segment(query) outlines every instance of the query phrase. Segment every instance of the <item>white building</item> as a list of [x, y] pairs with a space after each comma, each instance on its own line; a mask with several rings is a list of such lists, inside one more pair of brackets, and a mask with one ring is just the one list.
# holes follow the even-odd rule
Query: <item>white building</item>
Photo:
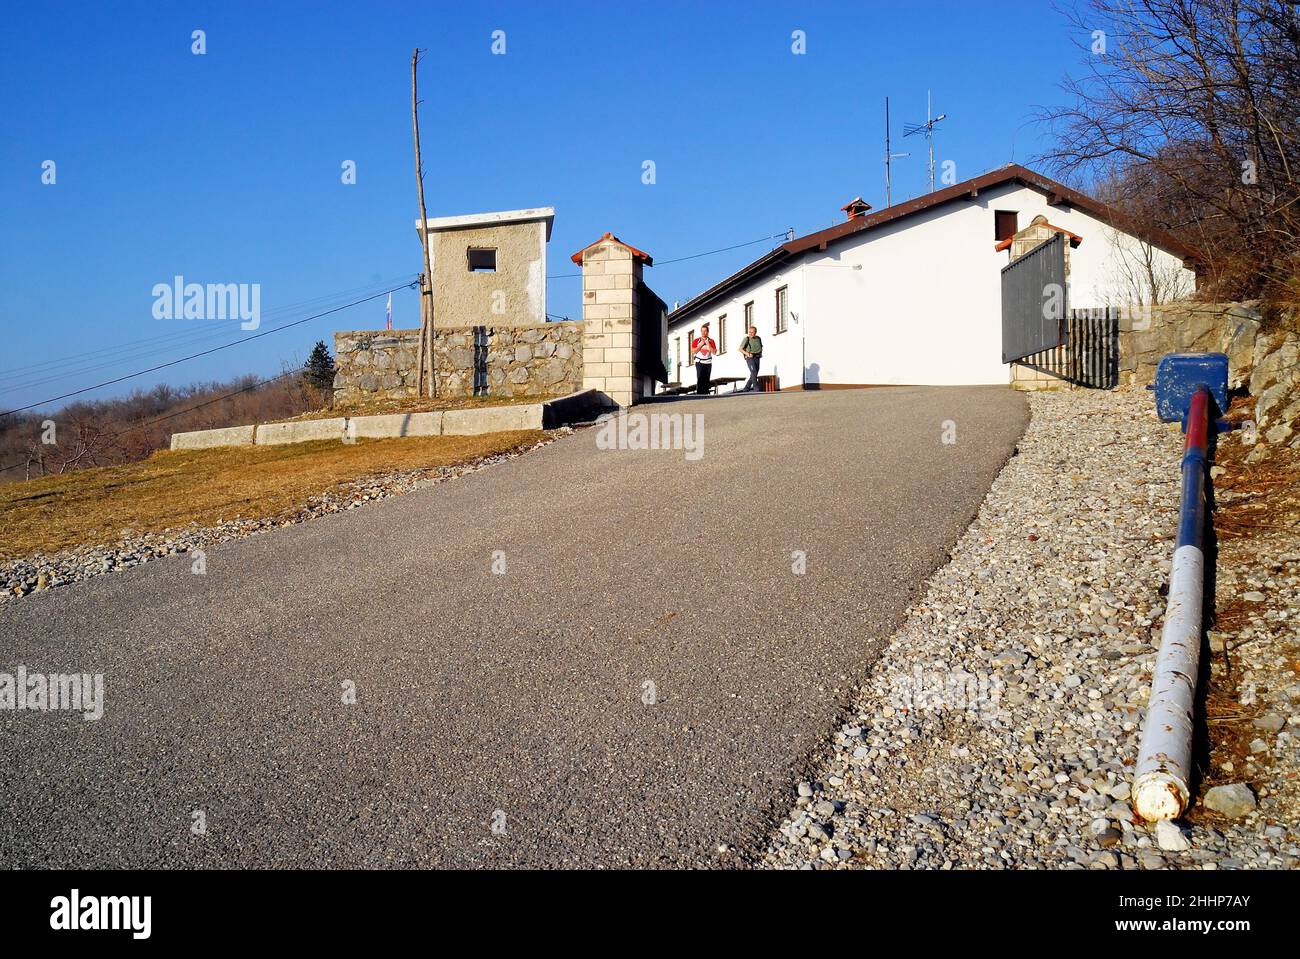
[[1161, 302], [1194, 291], [1192, 252], [1164, 233], [1117, 228], [1124, 218], [1101, 203], [1020, 166], [1012, 165], [875, 213], [860, 198], [842, 208], [848, 217], [842, 224], [785, 243], [673, 311], [668, 318], [667, 342], [671, 381], [694, 384], [688, 343], [706, 321], [721, 351], [712, 368], [712, 378], [748, 376], [738, 347], [747, 325], [755, 325], [765, 345], [760, 374], [777, 376], [779, 388], [891, 384], [950, 385], [1009, 383], [1009, 367], [1001, 362], [1001, 270], [1009, 261], [1013, 237], [1044, 226], [1038, 217], [1069, 238], [1067, 290], [1069, 308], [1149, 304], [1153, 279]]
[[551, 235], [555, 211], [551, 206], [526, 209], [441, 217], [416, 222], [416, 231], [427, 233], [432, 271], [432, 304], [437, 327], [473, 326], [497, 318], [497, 322], [546, 323], [546, 247]]

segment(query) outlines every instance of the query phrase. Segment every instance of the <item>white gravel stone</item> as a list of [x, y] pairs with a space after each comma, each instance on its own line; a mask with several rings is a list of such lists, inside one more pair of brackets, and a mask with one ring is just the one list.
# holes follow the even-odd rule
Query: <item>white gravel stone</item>
[[[851, 859], [826, 858], [827, 843], [791, 826], [805, 813], [797, 806], [772, 835], [761, 864], [778, 868], [1204, 868], [1294, 868], [1300, 865], [1296, 844], [1266, 835], [1260, 815], [1196, 828], [1194, 845], [1177, 825], [1152, 828], [1135, 820], [1128, 806], [1132, 765], [1136, 757], [1165, 606], [1164, 596], [1178, 519], [1181, 434], [1156, 420], [1150, 393], [1132, 388], [1111, 392], [1074, 391], [1031, 394], [1032, 422], [974, 520], [875, 660], [846, 724], [861, 730], [855, 738], [832, 735], [829, 756], [816, 771], [817, 801], [832, 803], [837, 811], [819, 820]], [[1268, 598], [1247, 608], [1262, 620], [1272, 607], [1300, 609], [1299, 537], [1289, 550], [1297, 556], [1274, 575], [1280, 596], [1263, 581], [1250, 585]], [[1294, 717], [1300, 686], [1281, 664], [1266, 694], [1268, 713]], [[1249, 637], [1219, 625], [1236, 663], [1283, 657]], [[1219, 569], [1219, 591], [1255, 566], [1255, 557], [1234, 570]], [[1254, 767], [1283, 762], [1278, 749], [1253, 757]], [[1295, 824], [1293, 807], [1273, 809], [1274, 818]], [[1294, 638], [1300, 618], [1292, 612], [1286, 628]]]
[[1185, 851], [1191, 848], [1191, 844], [1183, 830], [1172, 821], [1162, 820], [1156, 824], [1156, 835], [1157, 843], [1162, 850], [1177, 852]]

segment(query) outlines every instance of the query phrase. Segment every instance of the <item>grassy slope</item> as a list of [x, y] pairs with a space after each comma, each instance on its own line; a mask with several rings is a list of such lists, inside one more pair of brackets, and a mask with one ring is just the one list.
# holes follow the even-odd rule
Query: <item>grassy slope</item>
[[302, 506], [309, 497], [365, 477], [390, 471], [449, 466], [534, 443], [543, 435], [536, 430], [465, 436], [363, 440], [350, 444], [328, 441], [286, 445], [156, 453], [148, 459], [120, 466], [89, 469], [0, 487], [0, 559], [7, 560], [82, 544], [100, 545], [117, 541], [127, 529], [137, 534], [196, 524], [204, 527], [240, 517], [278, 516]]

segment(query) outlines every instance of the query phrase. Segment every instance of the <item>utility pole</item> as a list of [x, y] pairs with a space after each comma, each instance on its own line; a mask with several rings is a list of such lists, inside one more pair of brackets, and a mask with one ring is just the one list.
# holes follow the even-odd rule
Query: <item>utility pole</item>
[[[418, 391], [420, 395], [436, 396], [436, 379], [434, 373], [432, 328], [433, 324], [432, 273], [423, 182], [418, 119], [417, 74], [420, 49], [414, 48], [411, 64], [411, 87], [415, 166], [420, 217], [420, 234], [425, 268], [420, 287], [421, 295], [421, 329], [419, 347]], [[425, 376], [426, 364], [428, 368], [427, 393]]]

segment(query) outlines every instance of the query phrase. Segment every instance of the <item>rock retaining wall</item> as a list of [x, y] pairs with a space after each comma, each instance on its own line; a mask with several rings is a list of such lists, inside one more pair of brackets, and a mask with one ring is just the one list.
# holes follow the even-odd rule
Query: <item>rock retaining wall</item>
[[582, 324], [574, 321], [514, 326], [485, 326], [436, 329], [435, 364], [439, 396], [473, 396], [476, 367], [486, 382], [486, 390], [478, 395], [514, 397], [570, 394], [583, 388]]
[[[436, 328], [434, 355], [439, 396], [466, 397], [475, 395], [476, 370], [480, 386], [477, 395], [508, 397], [563, 395], [582, 389], [582, 325], [576, 321], [538, 324]], [[336, 374], [334, 384], [336, 402], [343, 405], [366, 399], [414, 397], [418, 392], [419, 329], [413, 330], [339, 332], [335, 334]]]
[[335, 402], [340, 403], [375, 398], [413, 397], [418, 395], [418, 362], [420, 329], [336, 332], [334, 336], [336, 372], [334, 382]]
[[1255, 418], [1260, 438], [1270, 444], [1283, 444], [1300, 449], [1300, 334], [1293, 330], [1261, 333], [1254, 339], [1253, 364], [1249, 380], [1249, 390], [1255, 401]]
[[1159, 358], [1170, 352], [1223, 352], [1229, 356], [1230, 388], [1247, 390], [1255, 402], [1254, 417], [1262, 444], [1300, 446], [1300, 335], [1294, 315], [1283, 315], [1267, 329], [1254, 301], [1223, 304], [1186, 302], [1157, 307], [1146, 313], [1137, 313], [1121, 321], [1120, 345], [1122, 381], [1143, 384], [1153, 383]]
[[1180, 302], [1132, 312], [1120, 320], [1120, 382], [1144, 385], [1154, 382], [1156, 367], [1161, 357], [1172, 352], [1225, 352], [1229, 357], [1233, 389], [1245, 385], [1253, 365], [1255, 340], [1261, 328], [1261, 317], [1254, 302], [1218, 304], [1214, 303]]

